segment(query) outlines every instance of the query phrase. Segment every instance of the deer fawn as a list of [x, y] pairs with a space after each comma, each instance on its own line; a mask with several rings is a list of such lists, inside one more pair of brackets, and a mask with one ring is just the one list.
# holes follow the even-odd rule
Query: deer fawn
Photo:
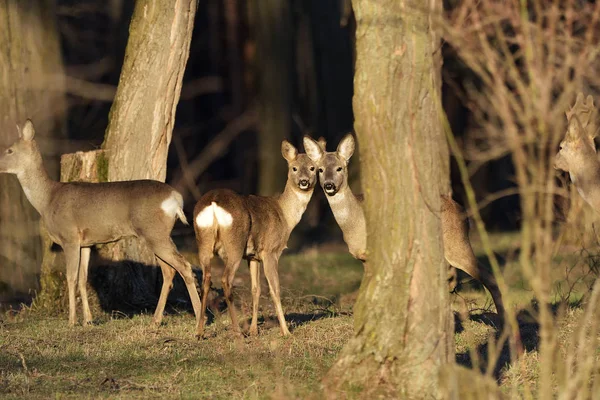
[[[278, 260], [287, 243], [290, 233], [300, 220], [311, 198], [316, 182], [316, 166], [306, 154], [298, 154], [296, 147], [284, 140], [281, 147], [283, 156], [288, 162], [288, 176], [286, 185], [283, 193], [274, 197], [251, 196], [242, 196], [230, 190], [219, 189], [208, 192], [195, 204], [194, 215], [194, 224], [198, 246], [199, 261], [203, 272], [202, 295], [203, 306], [206, 302], [211, 280], [211, 258], [216, 254], [224, 261], [225, 267], [222, 278], [222, 285], [234, 331], [239, 334], [240, 330], [232, 295], [232, 281], [243, 257], [248, 261], [250, 269], [253, 303], [252, 320], [249, 333], [253, 335], [257, 334], [257, 318], [260, 293], [260, 263], [262, 263], [283, 336], [289, 334], [280, 300], [280, 290], [278, 272]], [[205, 306], [201, 312], [200, 332], [203, 332]]]
[[157, 257], [163, 276], [163, 285], [153, 321], [157, 326], [161, 322], [166, 301], [176, 270], [183, 277], [191, 299], [199, 329], [201, 305], [191, 266], [178, 252], [170, 237], [170, 233], [177, 218], [187, 225], [182, 209], [182, 196], [168, 185], [158, 181], [141, 180], [105, 183], [59, 182], [50, 179], [42, 163], [42, 158], [34, 137], [35, 131], [31, 121], [27, 120], [17, 141], [0, 153], [0, 172], [16, 174], [27, 198], [38, 212], [52, 240], [62, 247], [65, 255], [69, 302], [69, 324], [76, 324], [76, 281], [78, 285], [82, 301], [84, 324], [92, 323], [92, 315], [89, 307], [86, 286], [91, 245], [112, 242], [128, 236], [143, 238]]
[[[319, 173], [319, 180], [335, 218], [343, 233], [343, 237], [348, 246], [350, 253], [356, 258], [364, 262], [367, 258], [366, 233], [366, 223], [362, 204], [363, 198], [353, 194], [348, 185], [348, 163], [354, 152], [355, 144], [353, 136], [349, 133], [340, 142], [336, 152], [326, 152], [325, 141], [321, 138], [318, 143], [308, 136], [304, 136], [304, 145], [307, 155], [317, 164]], [[448, 196], [442, 195], [441, 215], [445, 258], [451, 265], [464, 271], [474, 278], [480, 281], [490, 292], [499, 315], [504, 315], [504, 309], [500, 291], [492, 274], [479, 267], [477, 260], [472, 250], [468, 236], [468, 227], [466, 221], [462, 216], [462, 208]]]
[[598, 132], [598, 113], [590, 94], [584, 102], [584, 95], [580, 92], [573, 107], [566, 114], [568, 122], [568, 127], [564, 138], [560, 144], [560, 148], [555, 158], [554, 168], [568, 172], [572, 181], [581, 197], [596, 211], [600, 213], [600, 162], [597, 156], [594, 140]]

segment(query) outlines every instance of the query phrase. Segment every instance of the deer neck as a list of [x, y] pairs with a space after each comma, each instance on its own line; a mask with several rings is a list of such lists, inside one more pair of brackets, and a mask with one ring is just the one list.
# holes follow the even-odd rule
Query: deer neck
[[40, 160], [31, 167], [26, 170], [17, 173], [17, 177], [28, 200], [37, 211], [42, 215], [50, 202], [53, 190], [59, 183], [50, 179], [40, 157]]
[[279, 195], [276, 199], [281, 209], [287, 223], [290, 233], [297, 224], [298, 224], [302, 216], [305, 211], [313, 193], [313, 189], [303, 191], [295, 187], [289, 180], [286, 185], [283, 193]]
[[325, 195], [338, 225], [344, 230], [350, 221], [363, 217], [362, 207], [346, 183], [343, 188], [334, 195], [332, 196]]
[[581, 167], [569, 172], [570, 177], [578, 192], [584, 200], [592, 206], [596, 211], [600, 213], [600, 163], [594, 154], [594, 157], [587, 160]]

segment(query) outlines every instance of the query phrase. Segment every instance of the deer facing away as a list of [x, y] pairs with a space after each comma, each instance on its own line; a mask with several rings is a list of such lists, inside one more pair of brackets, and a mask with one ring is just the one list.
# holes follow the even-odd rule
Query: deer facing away
[[154, 253], [160, 265], [163, 276], [163, 284], [153, 320], [157, 326], [161, 322], [166, 301], [176, 271], [183, 277], [193, 305], [198, 329], [201, 305], [191, 266], [178, 252], [170, 237], [176, 218], [187, 224], [182, 208], [182, 196], [168, 185], [158, 181], [142, 180], [102, 183], [58, 182], [50, 179], [42, 163], [42, 157], [34, 138], [35, 130], [31, 121], [27, 120], [17, 141], [0, 153], [0, 172], [16, 174], [27, 198], [38, 212], [52, 240], [61, 246], [65, 254], [69, 304], [69, 324], [76, 324], [76, 282], [81, 295], [84, 325], [92, 322], [92, 315], [89, 307], [86, 286], [91, 245], [112, 242], [128, 236], [143, 238]]
[[[335, 152], [326, 152], [324, 140], [315, 141], [308, 136], [304, 136], [304, 145], [307, 155], [316, 163], [319, 170], [319, 180], [335, 218], [343, 233], [343, 237], [348, 246], [350, 253], [356, 258], [362, 261], [366, 260], [367, 241], [366, 224], [361, 196], [354, 195], [348, 185], [348, 163], [354, 152], [355, 144], [353, 136], [349, 133], [340, 142]], [[462, 216], [462, 208], [448, 196], [442, 195], [441, 217], [445, 257], [449, 264], [464, 271], [468, 274], [482, 283], [489, 291], [492, 297], [499, 315], [504, 316], [504, 307], [500, 291], [492, 274], [479, 266], [470, 244], [467, 223]]]
[[[278, 263], [281, 253], [285, 249], [290, 233], [300, 220], [311, 198], [316, 182], [316, 166], [306, 154], [298, 154], [297, 149], [287, 141], [282, 142], [282, 154], [288, 164], [288, 174], [286, 186], [282, 194], [271, 197], [253, 196], [242, 196], [230, 190], [219, 189], [208, 192], [195, 204], [194, 215], [194, 225], [198, 247], [199, 261], [203, 272], [202, 295], [202, 304], [205, 305], [211, 281], [211, 267], [210, 262], [213, 256], [217, 255], [223, 260], [225, 267], [222, 278], [222, 285], [234, 331], [240, 334], [240, 330], [232, 295], [232, 281], [243, 258], [248, 260], [251, 277], [251, 285], [253, 305], [251, 326], [249, 332], [252, 336], [257, 334], [257, 319], [260, 294], [260, 264], [262, 264], [283, 336], [289, 334], [280, 299], [280, 287], [278, 273]], [[200, 333], [203, 329], [205, 306], [200, 317], [201, 324]]]
[[598, 132], [598, 112], [590, 94], [584, 102], [584, 95], [579, 92], [575, 104], [566, 113], [568, 125], [565, 137], [561, 142], [559, 151], [555, 158], [554, 167], [569, 173], [571, 179], [581, 197], [596, 211], [600, 213], [600, 162], [597, 157], [594, 139]]

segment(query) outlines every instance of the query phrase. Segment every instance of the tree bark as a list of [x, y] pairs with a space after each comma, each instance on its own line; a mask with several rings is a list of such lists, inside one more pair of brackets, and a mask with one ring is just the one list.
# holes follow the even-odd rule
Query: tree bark
[[[103, 146], [108, 155], [108, 180], [115, 181], [142, 179], [152, 179], [164, 182], [166, 177], [166, 161], [174, 124], [176, 107], [179, 100], [184, 72], [188, 57], [197, 3], [195, 0], [137, 0], [130, 26], [130, 32], [120, 79], [115, 99], [110, 111], [109, 122]], [[155, 265], [155, 257], [141, 240], [128, 239], [104, 247], [100, 253], [114, 261], [129, 260], [149, 265]]]
[[348, 387], [372, 394], [381, 394], [395, 398], [440, 398], [439, 375], [442, 367], [452, 359], [449, 300], [446, 279], [447, 269], [444, 261], [440, 215], [440, 195], [449, 191], [448, 151], [439, 116], [439, 65], [433, 57], [438, 48], [430, 28], [430, 13], [420, 0], [353, 0], [357, 23], [355, 93], [353, 102], [363, 178], [363, 190], [366, 195], [365, 208], [368, 230], [368, 261], [365, 265], [365, 273], [354, 309], [354, 335], [324, 380], [328, 395], [335, 397]]
[[284, 186], [287, 168], [285, 161], [281, 155], [281, 141], [289, 136], [291, 129], [292, 77], [292, 59], [293, 49], [290, 2], [286, 0], [253, 0], [252, 21], [256, 42], [256, 63], [258, 71], [258, 95], [260, 106], [260, 124], [258, 134], [258, 192], [262, 195], [272, 195], [282, 191]]
[[[64, 76], [59, 37], [54, 16], [54, 0], [44, 0], [33, 2], [24, 2], [16, 0], [0, 0], [0, 111], [0, 146], [8, 146], [18, 138], [16, 124], [22, 125], [27, 118], [31, 118], [36, 125], [36, 134], [42, 148], [47, 169], [51, 175], [56, 176], [58, 169], [58, 160], [48, 156], [54, 153], [51, 138], [63, 135], [63, 125], [66, 106], [64, 95]], [[36, 288], [42, 253], [39, 232], [39, 216], [24, 195], [16, 176], [0, 173], [0, 282], [5, 281], [12, 290], [26, 292], [30, 289]]]

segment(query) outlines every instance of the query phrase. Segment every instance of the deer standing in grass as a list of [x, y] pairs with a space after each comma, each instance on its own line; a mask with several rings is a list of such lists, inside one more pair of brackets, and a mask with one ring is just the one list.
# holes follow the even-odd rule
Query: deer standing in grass
[[594, 140], [598, 133], [598, 112], [595, 107], [592, 96], [588, 95], [584, 102], [584, 94], [579, 93], [575, 103], [566, 113], [568, 125], [565, 137], [561, 142], [559, 151], [555, 158], [554, 167], [569, 173], [571, 179], [581, 197], [596, 211], [600, 213], [600, 162], [597, 156]]
[[[260, 295], [260, 264], [262, 263], [283, 336], [289, 334], [280, 299], [280, 287], [278, 273], [278, 263], [281, 253], [285, 248], [291, 232], [300, 220], [312, 196], [316, 182], [316, 166], [306, 154], [299, 154], [296, 148], [287, 141], [282, 141], [282, 154], [288, 164], [288, 173], [286, 186], [282, 194], [271, 197], [253, 196], [242, 196], [230, 190], [219, 189], [208, 192], [195, 204], [194, 215], [194, 224], [198, 246], [199, 262], [203, 272], [202, 295], [202, 304], [205, 305], [211, 282], [211, 259], [216, 254], [224, 261], [225, 267], [222, 278], [222, 285], [234, 332], [239, 334], [240, 330], [232, 294], [233, 279], [242, 259], [248, 260], [250, 270], [253, 307], [251, 324], [249, 332], [252, 336], [258, 333], [257, 324], [258, 306]], [[201, 312], [201, 323], [200, 332], [203, 332], [205, 306]]]
[[[319, 180], [335, 218], [343, 233], [343, 237], [348, 246], [350, 253], [356, 258], [364, 262], [367, 258], [367, 240], [366, 223], [362, 204], [363, 198], [354, 194], [348, 186], [348, 163], [355, 150], [355, 142], [352, 135], [348, 134], [340, 142], [335, 152], [326, 152], [326, 142], [321, 138], [318, 143], [308, 136], [304, 136], [304, 146], [307, 154], [317, 165], [319, 173]], [[462, 216], [462, 208], [448, 196], [442, 195], [441, 219], [442, 223], [444, 250], [445, 257], [449, 264], [464, 271], [474, 278], [480, 281], [489, 291], [492, 297], [499, 315], [504, 316], [504, 308], [501, 294], [493, 275], [484, 269], [480, 267], [470, 245], [467, 222]]]
[[187, 224], [182, 208], [183, 204], [181, 195], [165, 183], [149, 180], [139, 180], [107, 183], [59, 182], [50, 179], [42, 163], [42, 158], [34, 137], [35, 131], [31, 121], [27, 120], [17, 141], [0, 153], [0, 172], [16, 174], [27, 198], [38, 212], [52, 240], [61, 246], [65, 254], [69, 304], [69, 324], [76, 325], [76, 284], [78, 284], [82, 302], [84, 324], [92, 323], [92, 315], [89, 306], [86, 287], [91, 246], [115, 241], [128, 236], [143, 238], [156, 256], [163, 274], [163, 285], [153, 321], [157, 326], [161, 322], [166, 301], [176, 270], [183, 277], [193, 305], [198, 329], [201, 306], [191, 266], [178, 252], [170, 237], [176, 218]]

